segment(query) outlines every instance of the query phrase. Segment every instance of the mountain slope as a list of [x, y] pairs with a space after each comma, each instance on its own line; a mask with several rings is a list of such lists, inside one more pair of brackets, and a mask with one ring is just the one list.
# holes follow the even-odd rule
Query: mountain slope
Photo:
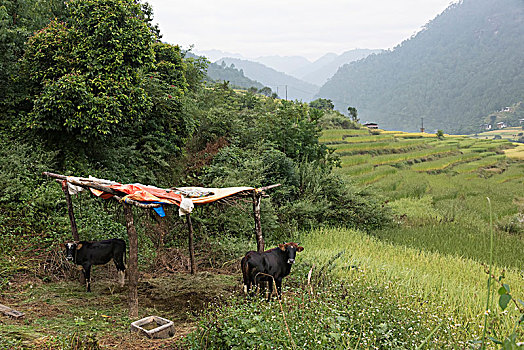
[[338, 56], [337, 54], [333, 53], [327, 53], [313, 62], [308, 65], [299, 67], [295, 67], [289, 74], [302, 79], [302, 77], [314, 71], [318, 70], [334, 61]]
[[298, 67], [302, 67], [307, 66], [312, 63], [305, 58], [300, 56], [261, 56], [252, 60], [258, 62], [266, 66], [274, 69], [280, 72], [283, 72], [292, 76], [291, 72]]
[[207, 69], [207, 76], [212, 80], [216, 82], [229, 81], [232, 86], [237, 87], [248, 89], [248, 88], [253, 87], [260, 89], [265, 86], [257, 81], [252, 80], [245, 76], [243, 71], [235, 68], [229, 67], [225, 65], [220, 65], [216, 63], [210, 63]]
[[335, 57], [325, 55], [310, 65], [302, 68], [297, 72], [300, 79], [316, 85], [322, 85], [337, 72], [338, 68], [345, 64], [362, 59], [372, 54], [378, 54], [384, 50], [358, 49], [347, 51]]
[[391, 51], [370, 56], [363, 60], [343, 66], [320, 90], [318, 96], [332, 99], [337, 107], [344, 110], [350, 105], [356, 107], [362, 120], [373, 120], [379, 122], [380, 126], [388, 129], [415, 130], [420, 126], [420, 118], [424, 118], [424, 124], [427, 130], [442, 129], [447, 132], [476, 132], [483, 116], [521, 100], [524, 94], [524, 56], [521, 51], [524, 46], [524, 3], [520, 0], [464, 0], [449, 7], [432, 21], [420, 32]]
[[286, 98], [286, 85], [287, 87], [287, 99], [292, 100], [301, 100], [305, 102], [310, 102], [318, 91], [319, 86], [308, 83], [283, 73], [279, 72], [260, 63], [233, 58], [223, 58], [218, 61], [219, 65], [223, 60], [229, 67], [232, 63], [234, 68], [242, 69], [245, 75], [251, 79], [255, 79], [264, 85], [269, 87], [282, 98]]
[[[244, 75], [243, 71], [225, 65], [220, 65], [216, 63], [209, 63], [206, 72], [207, 77], [206, 80], [212, 82], [219, 82], [228, 81], [232, 87], [236, 87], [246, 89], [253, 87], [260, 89], [264, 87], [261, 83], [250, 79]], [[204, 56], [200, 56], [188, 51], [184, 55], [189, 58], [196, 59]]]

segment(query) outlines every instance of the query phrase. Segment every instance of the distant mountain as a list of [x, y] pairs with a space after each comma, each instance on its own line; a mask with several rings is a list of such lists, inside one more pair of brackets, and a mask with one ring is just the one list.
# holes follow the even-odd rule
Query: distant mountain
[[[263, 57], [258, 57], [252, 60], [261, 63], [280, 72], [292, 75], [294, 75], [289, 73], [298, 68], [307, 66], [311, 64], [311, 62], [305, 58], [301, 56], [261, 56]], [[227, 57], [232, 57], [231, 55]]]
[[423, 30], [391, 51], [376, 55], [372, 55], [363, 60], [345, 65], [321, 88], [317, 97], [330, 98], [340, 110], [346, 110], [348, 105], [358, 109], [360, 119], [378, 122], [380, 127], [409, 131], [418, 130], [422, 117], [427, 130], [441, 129], [447, 132], [463, 133], [477, 131], [486, 115], [522, 100], [524, 93], [524, 2], [520, 0], [463, 0], [452, 5], [425, 26]]
[[212, 50], [193, 50], [196, 55], [206, 57], [209, 61], [214, 62], [223, 57], [230, 57], [244, 59], [245, 57], [238, 53], [232, 53], [214, 49], [210, 49]]
[[335, 60], [339, 56], [334, 53], [327, 53], [318, 59], [308, 65], [304, 66], [296, 67], [291, 71], [290, 70], [289, 74], [294, 76], [300, 78], [329, 64]]
[[286, 85], [287, 87], [287, 98], [290, 100], [300, 100], [306, 102], [310, 102], [318, 91], [319, 86], [305, 82], [289, 75], [275, 70], [257, 62], [226, 57], [219, 60], [217, 63], [226, 62], [224, 63], [229, 67], [232, 63], [234, 68], [242, 69], [244, 74], [251, 79], [255, 79], [264, 85], [269, 87], [282, 98], [286, 98]]
[[[208, 66], [206, 73], [207, 73], [207, 80], [211, 82], [219, 82], [228, 81], [231, 86], [246, 89], [253, 87], [260, 89], [265, 86], [260, 83], [250, 79], [246, 77], [241, 69], [240, 70], [235, 68], [224, 65], [220, 65], [216, 63], [210, 63]], [[199, 57], [191, 52], [186, 52], [186, 57], [197, 58], [195, 57]]]
[[329, 54], [322, 57], [308, 66], [306, 67], [300, 68], [292, 74], [303, 80], [318, 85], [322, 85], [337, 72], [338, 68], [345, 64], [362, 59], [372, 54], [377, 54], [382, 52], [384, 50], [360, 49], [355, 49], [342, 53], [341, 55]]

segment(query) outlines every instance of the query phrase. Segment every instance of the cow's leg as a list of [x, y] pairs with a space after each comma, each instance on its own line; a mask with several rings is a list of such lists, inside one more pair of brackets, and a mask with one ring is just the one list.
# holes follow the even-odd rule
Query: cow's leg
[[278, 297], [281, 301], [282, 297], [282, 278], [276, 278], [275, 281], [277, 292]]
[[272, 300], [271, 299], [273, 291], [273, 279], [270, 279], [268, 282], [268, 295], [267, 300], [268, 302]]
[[91, 265], [89, 264], [85, 264], [87, 265], [83, 265], [83, 271], [86, 283], [87, 292], [91, 292], [90, 283], [90, 279]]
[[118, 272], [120, 286], [123, 287], [125, 283], [125, 266], [123, 262], [123, 256], [118, 256], [114, 258], [113, 259]]
[[258, 289], [259, 283], [259, 276], [254, 276], [256, 277], [251, 278], [250, 282], [249, 295], [250, 297], [254, 297]]
[[266, 281], [262, 280], [259, 280], [258, 285], [259, 290], [261, 295], [265, 298], [266, 297], [265, 292], [266, 294]]
[[244, 288], [245, 292], [249, 298], [253, 296], [253, 288], [254, 288], [253, 284], [253, 280], [249, 277], [247, 279], [246, 277]]
[[254, 297], [258, 292], [259, 290], [260, 276], [255, 272], [257, 271], [250, 271], [250, 276], [248, 289], [250, 298]]

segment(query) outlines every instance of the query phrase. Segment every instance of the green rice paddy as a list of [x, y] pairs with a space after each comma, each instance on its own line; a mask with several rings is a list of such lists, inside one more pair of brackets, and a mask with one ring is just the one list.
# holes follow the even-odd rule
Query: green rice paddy
[[[345, 261], [337, 265], [336, 274], [340, 280], [352, 279], [344, 265], [361, 265], [369, 282], [378, 286], [392, 286], [400, 299], [410, 292], [433, 305], [441, 305], [443, 309], [431, 311], [455, 319], [455, 323], [461, 327], [460, 337], [479, 339], [485, 305], [487, 275], [483, 268], [489, 263], [491, 227], [494, 231], [493, 263], [496, 276], [505, 275], [502, 281], [511, 286], [514, 297], [524, 301], [524, 223], [519, 224], [524, 212], [524, 147], [504, 139], [491, 139], [446, 135], [441, 141], [433, 134], [411, 134], [396, 132], [373, 131], [373, 135], [362, 133], [352, 137], [352, 143], [343, 143], [331, 132], [329, 147], [340, 156], [341, 166], [336, 172], [357, 184], [369, 186], [376, 190], [393, 213], [396, 221], [392, 227], [371, 233], [372, 237], [342, 230], [320, 231], [309, 237], [314, 250], [315, 260], [320, 259], [332, 249], [344, 249], [348, 253]], [[509, 314], [502, 313], [497, 304], [498, 294], [492, 290], [494, 301], [490, 307], [492, 320], [487, 333], [499, 338], [512, 332], [519, 315], [513, 307]], [[523, 341], [524, 331], [517, 327], [517, 339]], [[492, 204], [491, 225], [488, 197]], [[465, 344], [463, 338], [456, 344]], [[487, 348], [496, 348], [491, 342]], [[369, 137], [375, 137], [376, 141], [370, 141]]]

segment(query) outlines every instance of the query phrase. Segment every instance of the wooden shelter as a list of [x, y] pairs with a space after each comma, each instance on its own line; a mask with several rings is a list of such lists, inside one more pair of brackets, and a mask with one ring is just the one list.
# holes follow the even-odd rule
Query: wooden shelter
[[195, 274], [197, 269], [194, 257], [193, 230], [190, 214], [194, 205], [202, 205], [215, 202], [227, 203], [232, 200], [251, 197], [253, 205], [254, 228], [258, 252], [264, 251], [264, 242], [261, 225], [261, 199], [265, 194], [265, 190], [279, 186], [279, 184], [259, 188], [249, 187], [217, 188], [186, 187], [165, 189], [137, 184], [123, 184], [102, 179], [67, 176], [44, 171], [43, 175], [53, 178], [61, 184], [67, 203], [73, 239], [76, 241], [80, 240], [74, 215], [70, 192], [86, 189], [96, 196], [106, 199], [114, 199], [123, 205], [124, 213], [129, 241], [129, 261], [128, 265], [129, 311], [131, 317], [138, 317], [138, 235], [134, 224], [132, 206], [144, 209], [153, 209], [161, 215], [163, 211], [163, 205], [178, 205], [180, 216], [185, 215], [188, 228], [188, 240], [191, 274]]

